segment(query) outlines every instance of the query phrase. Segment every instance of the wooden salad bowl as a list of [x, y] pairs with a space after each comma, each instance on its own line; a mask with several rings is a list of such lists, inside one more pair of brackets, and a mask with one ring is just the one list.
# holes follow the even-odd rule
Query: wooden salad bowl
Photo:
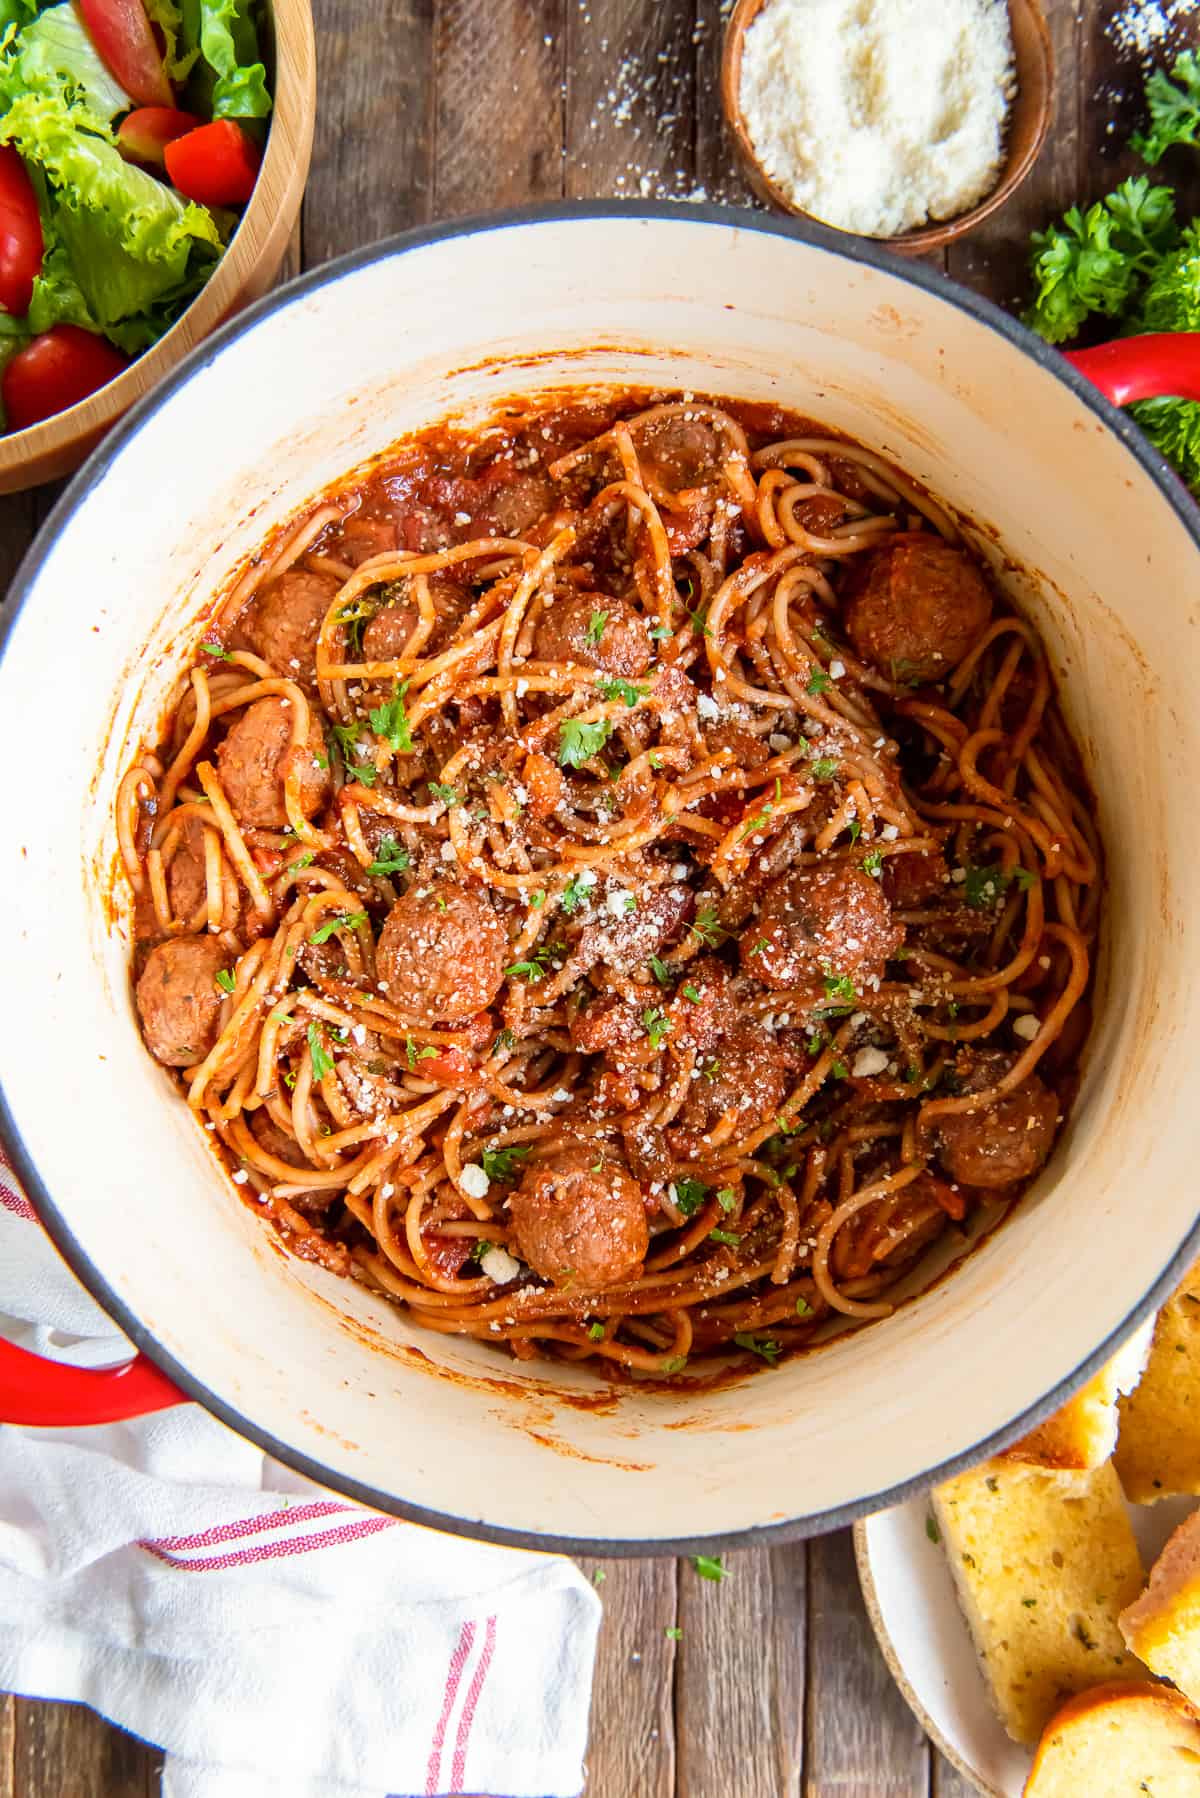
[[76, 405], [22, 431], [0, 435], [0, 493], [20, 491], [74, 471], [109, 428], [227, 317], [268, 290], [280, 266], [299, 212], [310, 163], [316, 104], [315, 43], [310, 0], [273, 0], [270, 9], [274, 55], [273, 109], [261, 169], [252, 195], [231, 242], [206, 285], [171, 329], [117, 378]]
[[[894, 251], [914, 255], [937, 250], [965, 235], [1006, 203], [1031, 171], [1044, 142], [1053, 114], [1054, 61], [1048, 26], [1039, 0], [1009, 0], [1017, 89], [1011, 108], [1004, 165], [997, 184], [978, 205], [952, 219], [934, 223], [884, 239]], [[746, 33], [768, 0], [737, 0], [725, 32], [720, 85], [723, 113], [751, 185], [764, 201], [796, 217], [813, 218], [793, 203], [761, 165], [748, 130], [740, 99], [742, 55]]]

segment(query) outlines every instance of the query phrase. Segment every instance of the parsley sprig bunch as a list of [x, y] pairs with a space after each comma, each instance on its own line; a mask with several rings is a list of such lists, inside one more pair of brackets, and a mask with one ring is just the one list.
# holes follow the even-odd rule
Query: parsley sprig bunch
[[[1174, 189], [1141, 175], [1129, 178], [1105, 198], [1085, 209], [1073, 206], [1059, 222], [1032, 236], [1030, 266], [1036, 294], [1024, 322], [1050, 343], [1067, 343], [1097, 318], [1115, 321], [1119, 335], [1200, 329], [1200, 220], [1179, 223]], [[1157, 70], [1146, 81], [1149, 127], [1130, 146], [1153, 167], [1173, 144], [1200, 147], [1200, 58], [1190, 50], [1177, 58], [1170, 76]], [[1139, 426], [1194, 491], [1200, 494], [1200, 403], [1158, 397], [1135, 403], [1129, 410]]]

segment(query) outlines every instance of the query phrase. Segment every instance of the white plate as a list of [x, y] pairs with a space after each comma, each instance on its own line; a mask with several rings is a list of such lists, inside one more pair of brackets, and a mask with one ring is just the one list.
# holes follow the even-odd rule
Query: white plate
[[[926, 1526], [932, 1513], [927, 1497], [918, 1497], [857, 1524], [854, 1533], [858, 1570], [868, 1613], [887, 1664], [915, 1716], [939, 1749], [986, 1798], [1020, 1798], [1032, 1761], [1032, 1752], [1010, 1740], [994, 1711], [954, 1589], [944, 1550], [930, 1539]], [[1172, 1530], [1198, 1506], [1195, 1498], [1164, 1500], [1154, 1506], [1129, 1507], [1144, 1564], [1148, 1570]]]

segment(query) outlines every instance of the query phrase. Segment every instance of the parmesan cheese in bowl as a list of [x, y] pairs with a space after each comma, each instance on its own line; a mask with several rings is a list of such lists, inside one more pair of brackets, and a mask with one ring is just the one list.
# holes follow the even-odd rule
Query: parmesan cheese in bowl
[[731, 21], [723, 81], [726, 110], [742, 151], [764, 192], [778, 204], [843, 230], [878, 238], [922, 237], [914, 248], [930, 247], [998, 205], [1031, 166], [1044, 135], [1049, 108], [1050, 62], [1045, 24], [1033, 0], [895, 0], [741, 0]]

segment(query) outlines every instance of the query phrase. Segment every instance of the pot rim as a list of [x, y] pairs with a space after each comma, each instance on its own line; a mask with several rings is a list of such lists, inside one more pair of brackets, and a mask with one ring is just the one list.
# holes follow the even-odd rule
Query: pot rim
[[[17, 618], [32, 595], [52, 543], [91, 495], [123, 448], [178, 390], [202, 373], [218, 353], [293, 299], [331, 285], [367, 266], [434, 244], [516, 228], [600, 220], [687, 222], [790, 239], [902, 279], [968, 315], [1032, 359], [1115, 434], [1171, 507], [1200, 552], [1200, 506], [1131, 420], [1076, 371], [1062, 354], [984, 297], [870, 240], [857, 240], [813, 222], [704, 202], [582, 200], [532, 204], [409, 229], [333, 259], [282, 285], [212, 333], [117, 423], [72, 479], [48, 515], [13, 579], [0, 628], [0, 673]], [[93, 1259], [85, 1253], [36, 1169], [0, 1081], [0, 1137], [42, 1224], [76, 1277], [137, 1348], [211, 1415], [288, 1467], [325, 1487], [374, 1510], [450, 1534], [538, 1552], [617, 1558], [745, 1549], [803, 1539], [850, 1525], [974, 1466], [1051, 1415], [1169, 1295], [1200, 1251], [1200, 1214], [1169, 1262], [1117, 1327], [1042, 1399], [984, 1438], [922, 1473], [837, 1507], [729, 1532], [639, 1539], [540, 1534], [424, 1507], [345, 1475], [255, 1424], [177, 1361], [114, 1291]]]

